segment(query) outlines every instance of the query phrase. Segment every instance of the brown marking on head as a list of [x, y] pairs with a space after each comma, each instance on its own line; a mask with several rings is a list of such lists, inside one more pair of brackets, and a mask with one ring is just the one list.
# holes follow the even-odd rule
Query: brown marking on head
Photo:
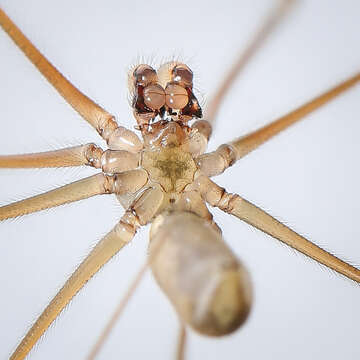
[[150, 123], [155, 117], [163, 112], [162, 108], [165, 102], [165, 94], [163, 88], [158, 83], [158, 77], [155, 70], [147, 64], [139, 64], [132, 72], [129, 76], [129, 89], [133, 96], [132, 105], [135, 117], [139, 126]]
[[198, 101], [193, 92], [193, 73], [189, 67], [181, 62], [166, 62], [161, 66], [156, 73], [154, 69], [147, 65], [142, 64], [136, 67], [129, 80], [131, 89], [133, 89], [133, 101], [134, 115], [139, 125], [148, 124], [155, 119], [158, 114], [162, 119], [167, 114], [175, 121], [187, 122], [193, 119], [202, 117], [202, 111]]

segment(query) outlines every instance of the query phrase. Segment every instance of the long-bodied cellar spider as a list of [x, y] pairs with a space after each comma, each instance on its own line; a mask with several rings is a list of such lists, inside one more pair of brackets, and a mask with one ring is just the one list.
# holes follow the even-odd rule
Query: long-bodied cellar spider
[[[355, 88], [252, 154], [216, 180], [229, 190], [239, 193], [279, 217], [301, 233], [343, 257], [358, 261], [358, 232], [355, 225], [359, 211], [356, 185], [359, 180], [356, 165], [358, 122], [358, 88]], [[221, 341], [192, 336], [188, 350], [189, 357], [260, 357], [263, 351], [279, 358], [311, 356], [356, 358], [355, 332], [350, 332], [358, 316], [359, 293], [356, 286], [324, 271], [277, 245], [266, 236], [249, 230], [246, 225], [215, 212], [217, 220], [224, 232], [224, 238], [245, 262], [252, 276], [256, 295], [253, 313], [245, 328], [229, 338]], [[350, 3], [334, 8], [304, 3], [283, 23], [239, 79], [222, 108], [211, 150], [221, 143], [266, 123], [358, 71], [359, 52], [356, 46], [356, 8]], [[3, 1], [2, 5], [33, 41], [82, 90], [116, 115], [129, 129], [134, 123], [120, 92], [123, 69], [139, 51], [138, 45], [124, 51], [120, 33], [133, 44], [144, 42], [144, 32], [130, 31], [131, 17], [136, 14], [138, 23], [149, 26], [148, 15], [155, 24], [188, 7], [184, 2], [158, 18], [153, 9], [119, 7], [74, 9], [72, 4], [51, 5]], [[111, 203], [106, 209], [102, 199], [93, 199], [5, 224], [2, 228], [3, 248], [2, 283], [9, 287], [2, 293], [2, 324], [1, 350], [7, 355], [26, 327], [43, 308], [56, 289], [88, 250], [90, 244], [117, 220], [120, 209]], [[1, 35], [9, 59], [1, 68], [7, 86], [2, 88], [4, 153], [44, 150], [57, 139], [69, 139], [84, 143], [99, 140], [47, 85], [7, 39]], [[146, 250], [147, 231], [143, 230], [129, 248], [95, 277], [33, 354], [33, 358], [80, 358], [84, 356], [132, 277]], [[141, 49], [161, 49], [167, 55], [166, 49], [182, 48], [186, 54], [199, 50], [199, 69], [192, 68], [206, 90], [213, 88], [226, 65], [230, 64], [235, 42], [248, 37], [271, 4], [251, 2], [250, 7], [221, 3], [224, 15], [214, 6], [201, 7], [201, 17], [196, 7], [186, 29], [191, 39], [181, 39], [182, 29], [157, 29]], [[101, 356], [109, 358], [121, 353], [133, 358], [149, 353], [163, 357], [170, 355], [170, 344], [175, 336], [176, 319], [165, 299], [151, 291], [149, 280], [139, 289]], [[73, 180], [72, 173], [42, 170], [5, 172], [2, 178], [2, 204], [16, 194], [49, 186], [48, 175], [61, 184]], [[228, 38], [223, 54], [215, 58], [213, 43], [222, 43]], [[47, 44], [43, 32], [35, 29], [35, 22], [39, 29], [58, 30]], [[218, 39], [212, 22], [216, 19], [222, 26]], [[229, 24], [235, 12], [237, 23]], [[30, 104], [39, 106], [34, 114]], [[71, 63], [71, 50], [76, 53]], [[161, 41], [153, 43], [161, 33]], [[31, 86], [26, 79], [35, 79]], [[10, 106], [15, 97], [17, 106]], [[99, 36], [98, 41], [88, 34]], [[206, 33], [212, 41], [207, 43]]]

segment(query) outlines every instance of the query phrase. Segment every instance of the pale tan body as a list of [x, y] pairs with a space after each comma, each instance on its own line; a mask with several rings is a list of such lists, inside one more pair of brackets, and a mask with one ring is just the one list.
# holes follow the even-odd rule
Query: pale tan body
[[[232, 151], [227, 151], [223, 154], [221, 150], [211, 155], [199, 156], [194, 156], [194, 163], [199, 167], [200, 171], [195, 171], [182, 181], [189, 181], [189, 193], [200, 195], [195, 197], [195, 206], [190, 209], [186, 209], [181, 201], [188, 195], [181, 186], [172, 193], [161, 190], [157, 187], [148, 191], [133, 203], [131, 197], [122, 197], [121, 193], [136, 192], [153, 184], [156, 175], [142, 162], [141, 158], [131, 154], [144, 154], [139, 148], [129, 153], [130, 148], [124, 149], [121, 145], [114, 147], [113, 141], [123, 138], [133, 143], [135, 148], [138, 141], [133, 141], [134, 133], [129, 133], [115, 137], [116, 128], [111, 117], [99, 110], [100, 118], [104, 115], [104, 121], [100, 120], [98, 116], [92, 117], [87, 110], [78, 110], [102, 135], [108, 141], [110, 148], [120, 151], [117, 155], [121, 161], [115, 162], [116, 166], [112, 167], [114, 163], [109, 161], [109, 152], [99, 157], [90, 157], [81, 152], [80, 161], [77, 155], [69, 162], [68, 152], [61, 163], [62, 153], [58, 153], [51, 161], [51, 156], [33, 155], [29, 158], [34, 159], [30, 166], [63, 166], [67, 164], [75, 165], [91, 163], [96, 164], [100, 163], [102, 168], [106, 173], [128, 171], [116, 176], [116, 179], [108, 175], [98, 175], [87, 180], [86, 186], [81, 184], [71, 185], [59, 196], [54, 192], [44, 197], [2, 208], [0, 213], [3, 219], [20, 215], [64, 203], [59, 198], [64, 199], [68, 202], [103, 193], [115, 192], [122, 199], [122, 203], [130, 205], [135, 212], [138, 220], [131, 214], [126, 213], [119, 224], [99, 245], [88, 260], [83, 264], [88, 267], [82, 277], [76, 275], [72, 278], [76, 283], [73, 288], [66, 287], [63, 295], [65, 304], [91, 275], [126, 243], [131, 240], [136, 227], [150, 221], [158, 214], [166, 210], [168, 206], [173, 207], [177, 210], [190, 210], [211, 221], [209, 214], [205, 209], [203, 199], [249, 222], [280, 239], [301, 250], [302, 239], [285, 227], [277, 226], [273, 219], [249, 203], [238, 198], [230, 203], [231, 197], [223, 196], [222, 190], [208, 180], [207, 176], [211, 176], [221, 172], [229, 165], [291, 123], [291, 121], [278, 128], [271, 126], [266, 137], [256, 136], [249, 136], [243, 140], [232, 142]], [[306, 253], [311, 256], [334, 268], [359, 282], [359, 271], [314, 247]], [[24, 157], [20, 158], [2, 157], [3, 167], [23, 167]], [[58, 303], [50, 311], [53, 315], [44, 320], [50, 324], [52, 317], [56, 316], [63, 306]], [[334, 95], [339, 93], [359, 80], [359, 74], [336, 91]], [[43, 322], [33, 336], [34, 341], [47, 327]], [[313, 103], [315, 108], [331, 98], [329, 95]], [[139, 164], [147, 169], [146, 174], [141, 170], [135, 170]], [[75, 93], [71, 90], [65, 97], [73, 97]], [[169, 205], [171, 196], [176, 198], [175, 203]], [[306, 115], [306, 111], [301, 111], [300, 116]], [[21, 358], [21, 350], [15, 358]], [[286, 117], [296, 121], [300, 118]], [[244, 142], [247, 150], [242, 150]], [[84, 190], [79, 197], [79, 189]], [[147, 182], [150, 175], [152, 183]], [[92, 103], [85, 106], [92, 108]], [[41, 158], [50, 159], [42, 162]], [[141, 178], [138, 183], [133, 180]], [[32, 343], [31, 335], [28, 344]], [[119, 169], [120, 164], [126, 166]], [[95, 158], [96, 162], [88, 160]], [[163, 189], [168, 185], [162, 184]], [[266, 225], [271, 228], [267, 230]], [[127, 160], [123, 162], [125, 156]]]

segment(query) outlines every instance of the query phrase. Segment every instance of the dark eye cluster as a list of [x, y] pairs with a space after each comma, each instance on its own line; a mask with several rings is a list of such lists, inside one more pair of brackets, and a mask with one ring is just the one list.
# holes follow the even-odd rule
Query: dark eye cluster
[[175, 120], [186, 122], [194, 118], [202, 118], [202, 113], [201, 108], [193, 92], [193, 72], [184, 64], [178, 63], [174, 63], [172, 67], [165, 63], [166, 71], [160, 71], [157, 73], [151, 66], [143, 64], [137, 66], [132, 74], [132, 78], [134, 90], [132, 105], [134, 113], [139, 125], [149, 124], [159, 115], [163, 120], [165, 116], [169, 116]]

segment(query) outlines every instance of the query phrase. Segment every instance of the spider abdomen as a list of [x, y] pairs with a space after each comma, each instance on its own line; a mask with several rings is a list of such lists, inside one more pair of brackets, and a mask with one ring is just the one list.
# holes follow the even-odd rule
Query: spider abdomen
[[251, 284], [246, 270], [224, 242], [220, 233], [213, 228], [209, 222], [190, 212], [173, 212], [158, 216], [153, 223], [150, 234], [150, 245], [149, 252], [151, 267], [157, 282], [172, 302], [181, 319], [197, 331], [203, 334], [213, 336], [221, 336], [235, 331], [247, 318], [251, 305]]

